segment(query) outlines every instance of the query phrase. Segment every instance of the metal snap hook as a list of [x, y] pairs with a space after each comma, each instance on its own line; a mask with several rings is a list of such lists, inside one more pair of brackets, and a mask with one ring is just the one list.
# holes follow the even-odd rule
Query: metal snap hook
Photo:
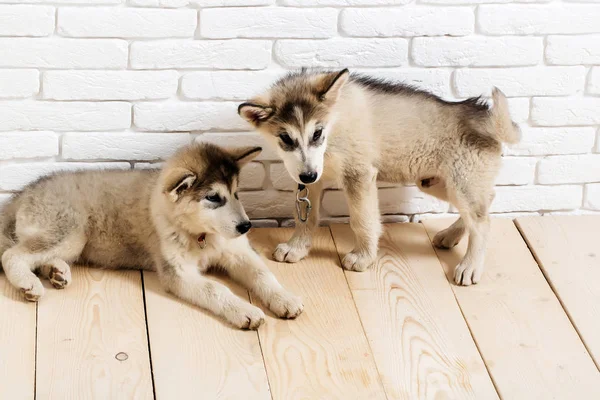
[[[298, 218], [302, 223], [306, 223], [309, 217], [312, 207], [310, 200], [308, 198], [309, 193], [309, 189], [305, 185], [299, 184], [298, 189], [296, 193], [296, 207]], [[302, 207], [302, 205], [304, 202], [306, 206]]]

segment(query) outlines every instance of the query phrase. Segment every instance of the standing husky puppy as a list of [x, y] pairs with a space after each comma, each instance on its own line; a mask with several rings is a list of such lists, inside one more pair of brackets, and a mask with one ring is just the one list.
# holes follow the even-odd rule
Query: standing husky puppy
[[466, 256], [456, 268], [454, 277], [457, 284], [468, 285], [479, 282], [483, 271], [484, 255], [489, 228], [488, 210], [494, 195], [493, 184], [501, 164], [502, 142], [514, 143], [519, 140], [519, 128], [511, 121], [505, 96], [495, 88], [493, 93], [494, 106], [491, 110], [485, 102], [476, 97], [457, 103], [447, 102], [430, 93], [406, 85], [359, 75], [350, 75], [348, 70], [332, 73], [303, 70], [283, 77], [267, 92], [239, 106], [239, 114], [253, 124], [279, 152], [291, 177], [299, 183], [310, 184], [309, 198], [313, 205], [312, 213], [306, 224], [296, 221], [296, 231], [289, 241], [278, 246], [273, 256], [279, 261], [297, 262], [308, 254], [312, 233], [318, 223], [318, 211], [324, 179], [334, 179], [345, 190], [350, 208], [350, 223], [355, 236], [355, 247], [343, 260], [343, 268], [362, 272], [372, 264], [376, 256], [381, 229], [376, 180], [398, 183], [415, 183], [422, 191], [452, 203], [459, 210], [461, 218], [433, 239], [436, 246], [446, 248], [456, 245], [466, 231], [471, 235]]
[[49, 279], [53, 286], [60, 289], [68, 285], [71, 279], [70, 262], [90, 263], [107, 268], [138, 268], [157, 271], [164, 288], [177, 296], [223, 317], [236, 327], [255, 329], [264, 321], [264, 314], [260, 309], [240, 299], [220, 283], [208, 279], [202, 274], [211, 266], [221, 267], [233, 278], [248, 288], [280, 318], [294, 318], [302, 312], [303, 306], [299, 298], [286, 291], [267, 268], [260, 256], [253, 251], [245, 234], [252, 226], [238, 198], [237, 190], [239, 169], [258, 155], [262, 148], [243, 148], [227, 151], [212, 145], [195, 145], [184, 147], [171, 158], [161, 170], [76, 172], [58, 174], [44, 178], [28, 186], [5, 206], [0, 221], [0, 251], [2, 264], [9, 282], [23, 292], [26, 300], [37, 301], [45, 291], [34, 271]]

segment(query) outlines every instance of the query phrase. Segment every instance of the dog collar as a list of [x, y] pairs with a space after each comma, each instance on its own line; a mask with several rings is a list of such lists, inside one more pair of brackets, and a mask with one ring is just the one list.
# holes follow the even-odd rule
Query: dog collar
[[199, 235], [197, 239], [198, 244], [201, 249], [205, 249], [207, 245], [206, 240], [206, 233], [203, 233]]

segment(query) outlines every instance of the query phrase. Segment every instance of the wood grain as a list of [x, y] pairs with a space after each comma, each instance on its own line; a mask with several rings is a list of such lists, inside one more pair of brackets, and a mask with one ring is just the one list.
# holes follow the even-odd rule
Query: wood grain
[[56, 290], [48, 286], [46, 293], [39, 303], [37, 344], [36, 399], [151, 399], [153, 395], [141, 282], [140, 271], [110, 271], [91, 268], [74, 267], [72, 285], [63, 290]]
[[[259, 329], [259, 334], [273, 398], [277, 400], [310, 399], [384, 399], [385, 395], [372, 355], [336, 253], [335, 247], [328, 228], [319, 228], [314, 237], [311, 255], [295, 265], [268, 261], [269, 267], [285, 287], [303, 298], [305, 308], [303, 314], [295, 320], [281, 320], [268, 315], [266, 324]], [[292, 234], [292, 229], [258, 229], [251, 233], [252, 244], [265, 258], [269, 258], [276, 245], [287, 240]]]
[[[149, 334], [156, 392], [156, 398], [160, 400], [197, 398], [202, 399], [270, 399], [268, 383], [256, 332], [234, 329], [208, 312], [166, 293], [161, 286], [155, 272], [144, 272], [144, 278]], [[218, 279], [229, 287], [239, 296], [249, 300], [247, 291], [224, 279]]]
[[[486, 268], [481, 283], [470, 287], [453, 286], [456, 297], [501, 397], [505, 399], [585, 399], [600, 398], [600, 375], [557, 299], [545, 279], [512, 221], [503, 219], [494, 219], [492, 225], [486, 259]], [[453, 270], [465, 253], [467, 240], [463, 240], [454, 250], [436, 250], [450, 281]], [[443, 220], [429, 220], [424, 223], [431, 239], [436, 233], [449, 225], [453, 221]]]
[[9, 283], [3, 273], [0, 274], [0, 399], [34, 399], [35, 363], [36, 331], [36, 304], [24, 301], [22, 294]]
[[600, 216], [554, 216], [527, 218], [519, 218], [516, 223], [518, 227], [563, 306], [595, 361], [596, 365], [600, 366], [600, 224]]
[[[373, 267], [363, 273], [346, 271], [347, 277], [389, 399], [493, 399], [498, 397], [479, 353], [474, 343], [437, 257], [432, 247], [424, 227], [420, 224], [393, 224], [384, 226], [377, 262]], [[331, 227], [338, 253], [341, 258], [353, 248], [353, 233], [348, 225], [335, 225]]]

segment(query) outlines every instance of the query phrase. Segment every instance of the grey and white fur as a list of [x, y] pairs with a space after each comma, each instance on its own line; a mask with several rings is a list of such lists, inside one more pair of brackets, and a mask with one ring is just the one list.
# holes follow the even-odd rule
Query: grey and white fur
[[71, 281], [70, 263], [90, 264], [105, 268], [140, 268], [146, 270], [156, 270], [163, 286], [174, 295], [220, 316], [238, 328], [255, 329], [264, 322], [264, 314], [261, 309], [237, 297], [225, 286], [203, 274], [211, 267], [220, 267], [234, 279], [249, 289], [279, 318], [295, 318], [304, 310], [301, 300], [281, 286], [260, 257], [251, 247], [245, 234], [252, 226], [237, 196], [239, 170], [260, 153], [261, 148], [255, 147], [225, 150], [209, 144], [195, 144], [183, 148], [167, 161], [161, 170], [119, 171], [96, 171], [61, 173], [42, 178], [14, 196], [4, 208], [0, 218], [0, 246], [1, 264], [11, 284], [22, 291], [27, 300], [38, 301], [44, 293], [44, 288], [36, 273], [49, 280], [57, 290], [66, 287]]
[[355, 236], [355, 248], [343, 258], [343, 268], [362, 272], [375, 261], [381, 229], [376, 180], [401, 184], [413, 183], [425, 192], [453, 204], [460, 211], [460, 218], [448, 228], [435, 236], [434, 243], [437, 247], [448, 248], [455, 246], [466, 232], [470, 235], [466, 256], [456, 268], [454, 276], [456, 284], [469, 285], [481, 279], [489, 227], [489, 207], [494, 197], [494, 182], [501, 165], [502, 143], [517, 143], [520, 136], [519, 129], [511, 120], [505, 96], [497, 89], [492, 90], [493, 109], [481, 98], [472, 98], [459, 102], [448, 102], [428, 92], [403, 84], [342, 71], [328, 72], [304, 69], [283, 77], [266, 92], [240, 105], [238, 113], [253, 125], [279, 153], [289, 174], [296, 182], [309, 184], [312, 212], [307, 224], [296, 222], [296, 230], [291, 239], [275, 248], [274, 257], [280, 261], [295, 262], [308, 255], [312, 234], [319, 221], [319, 205], [324, 180], [335, 180], [345, 191], [349, 206], [351, 227]]

